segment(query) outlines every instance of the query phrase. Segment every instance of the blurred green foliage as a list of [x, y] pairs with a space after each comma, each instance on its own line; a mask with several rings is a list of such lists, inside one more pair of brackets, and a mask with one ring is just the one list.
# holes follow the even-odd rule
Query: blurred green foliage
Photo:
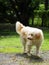
[[[49, 4], [48, 6], [49, 2], [48, 4], [49, 1], [47, 0], [0, 0], [0, 23], [10, 23], [14, 24], [17, 20], [21, 21], [24, 25], [29, 25], [33, 26], [35, 24], [35, 20], [36, 20], [36, 24], [38, 20], [40, 24], [38, 25], [43, 26], [48, 26], [49, 28]], [[29, 21], [29, 22], [28, 23], [28, 21]], [[34, 24], [33, 25], [33, 23], [34, 23]]]

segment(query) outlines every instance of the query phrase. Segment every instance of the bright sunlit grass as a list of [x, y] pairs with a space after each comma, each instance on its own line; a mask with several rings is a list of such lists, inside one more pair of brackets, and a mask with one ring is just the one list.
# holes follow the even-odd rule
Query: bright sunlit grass
[[22, 45], [20, 41], [20, 39], [18, 35], [13, 35], [11, 36], [1, 36], [0, 39], [0, 52], [6, 52], [4, 53], [11, 52], [21, 52], [22, 50]]
[[[18, 35], [16, 34], [14, 35], [4, 36], [0, 36], [0, 52], [3, 53], [1, 52], [8, 53], [14, 53], [17, 52], [15, 53], [22, 52], [23, 52], [23, 47], [21, 43], [21, 41]], [[46, 32], [44, 29], [44, 42], [41, 47], [41, 50], [49, 50], [49, 31], [47, 30]]]
[[42, 45], [41, 49], [44, 50], [49, 50], [49, 31], [47, 30], [48, 31], [44, 31], [44, 43]]

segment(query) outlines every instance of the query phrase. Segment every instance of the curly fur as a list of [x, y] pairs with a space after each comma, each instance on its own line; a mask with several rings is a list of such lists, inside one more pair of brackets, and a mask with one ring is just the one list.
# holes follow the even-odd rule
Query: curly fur
[[16, 23], [16, 30], [17, 32], [20, 36], [22, 43], [24, 47], [24, 53], [28, 53], [27, 54], [29, 53], [30, 54], [31, 49], [33, 45], [36, 46], [36, 55], [40, 54], [39, 53], [39, 50], [44, 38], [42, 30], [40, 29], [27, 26], [25, 26], [21, 23], [18, 21]]

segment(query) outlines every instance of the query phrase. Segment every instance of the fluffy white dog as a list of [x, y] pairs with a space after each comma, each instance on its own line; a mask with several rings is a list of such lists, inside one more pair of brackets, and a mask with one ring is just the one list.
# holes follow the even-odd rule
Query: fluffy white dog
[[30, 54], [31, 49], [34, 44], [36, 47], [36, 54], [38, 57], [39, 53], [39, 49], [42, 43], [44, 38], [42, 30], [36, 28], [28, 27], [30, 26], [25, 26], [21, 23], [18, 21], [16, 23], [16, 30], [17, 32], [20, 36], [22, 43], [24, 47], [24, 53]]

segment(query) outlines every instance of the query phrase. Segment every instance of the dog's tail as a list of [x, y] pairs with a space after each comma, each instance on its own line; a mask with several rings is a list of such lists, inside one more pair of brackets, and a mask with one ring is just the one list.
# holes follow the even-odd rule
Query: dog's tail
[[16, 31], [19, 35], [20, 34], [23, 27], [26, 27], [18, 21], [16, 23]]

